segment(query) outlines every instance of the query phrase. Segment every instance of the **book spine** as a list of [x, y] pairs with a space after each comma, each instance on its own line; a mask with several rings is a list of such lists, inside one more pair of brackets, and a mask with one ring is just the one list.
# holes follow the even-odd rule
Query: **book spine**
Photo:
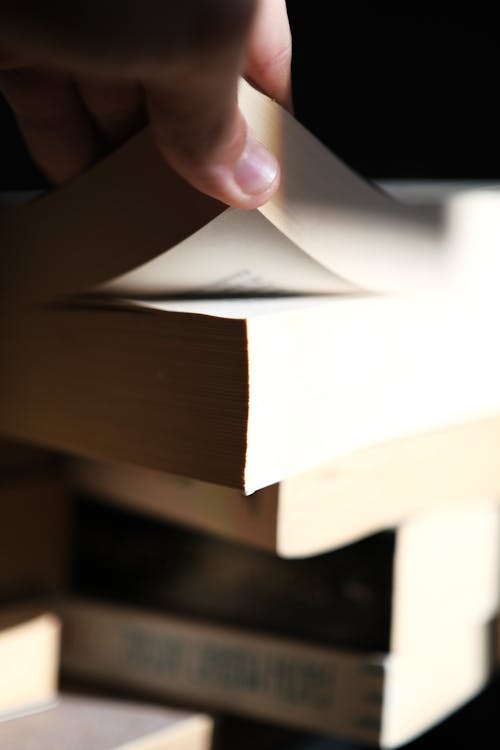
[[164, 524], [118, 508], [104, 506], [90, 498], [80, 498], [75, 507], [74, 560], [72, 579], [72, 593], [81, 596], [219, 623], [227, 627], [241, 627], [310, 642], [318, 642], [337, 649], [385, 651], [389, 648], [395, 533], [389, 530], [328, 554], [303, 560], [284, 560], [269, 554], [172, 525]]
[[386, 666], [383, 655], [351, 653], [315, 647], [308, 644], [200, 622], [80, 599], [69, 599], [59, 604], [58, 609], [63, 621], [62, 671], [66, 675], [109, 685], [116, 685], [151, 695], [179, 700], [206, 709], [223, 710], [310, 731], [336, 734], [351, 740], [377, 744], [379, 740]]

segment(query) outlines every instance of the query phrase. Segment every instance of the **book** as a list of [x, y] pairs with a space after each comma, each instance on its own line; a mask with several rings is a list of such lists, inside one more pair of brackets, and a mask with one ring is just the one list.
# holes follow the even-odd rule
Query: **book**
[[81, 694], [63, 693], [56, 707], [44, 713], [12, 720], [0, 726], [0, 749], [5, 750], [54, 750], [58, 748], [71, 748], [75, 750], [155, 750], [211, 750], [212, 719], [204, 714], [171, 709], [162, 706], [121, 699]]
[[59, 665], [59, 650], [60, 624], [58, 618], [51, 612], [47, 612], [25, 603], [7, 606], [3, 605], [0, 610], [0, 721], [24, 714], [42, 710], [53, 704], [57, 697]]
[[425, 644], [464, 620], [482, 622], [491, 619], [499, 608], [500, 528], [497, 502], [482, 501], [436, 507], [420, 513], [398, 526], [323, 555], [297, 560], [280, 559], [274, 554], [217, 539], [85, 498], [76, 503], [73, 536], [74, 551], [70, 590], [78, 595], [135, 606], [222, 625], [358, 651], [411, 652], [416, 644]]
[[[498, 702], [500, 695], [500, 677], [498, 673], [480, 693], [445, 720], [407, 745], [404, 750], [440, 750], [444, 747], [452, 746], [461, 748], [477, 746], [478, 742], [483, 747], [492, 748], [497, 747], [500, 737], [500, 730], [498, 722]], [[291, 738], [282, 746], [281, 750], [366, 750], [366, 745], [337, 740], [333, 737], [319, 736], [315, 736]]]
[[[147, 129], [78, 178], [27, 205], [2, 211], [0, 226], [5, 292], [31, 301], [68, 293], [95, 290], [124, 294], [235, 293], [247, 292], [328, 293], [414, 289], [455, 274], [461, 263], [454, 241], [448, 242], [448, 208], [407, 207], [353, 172], [280, 106], [241, 79], [239, 104], [255, 136], [278, 154], [282, 168], [282, 182], [276, 195], [256, 211], [230, 209], [190, 187], [163, 163]], [[204, 256], [206, 261], [196, 266], [192, 261]]]
[[149, 302], [134, 305], [68, 306], [41, 310], [16, 326], [16, 339], [6, 349], [0, 392], [0, 422], [9, 433], [75, 454], [134, 463], [251, 492], [364, 447], [498, 416], [500, 409], [500, 357], [488, 333], [497, 311], [485, 288], [462, 304], [454, 303], [443, 293], [423, 303], [413, 298], [299, 298]]
[[61, 468], [34, 470], [0, 476], [0, 602], [15, 598], [47, 594], [63, 590], [68, 581], [71, 544], [70, 538], [72, 506], [68, 485]]
[[[249, 493], [361, 447], [498, 415], [500, 360], [488, 334], [499, 307], [493, 279], [497, 278], [498, 192], [478, 190], [429, 207], [404, 205], [356, 176], [278, 107], [247, 86], [240, 101], [253, 129], [264, 142], [277, 142], [283, 164], [283, 185], [277, 197], [253, 213], [227, 209], [193, 191], [163, 165], [146, 131], [72, 183], [24, 206], [7, 209], [0, 217], [5, 310], [11, 301], [15, 312], [2, 316], [5, 362], [0, 383], [0, 425], [7, 434], [83, 455], [129, 462], [242, 489]], [[173, 299], [171, 295], [188, 294], [211, 299]], [[246, 299], [220, 299], [220, 295], [247, 294]], [[84, 299], [71, 297], [72, 292], [85, 292]]]
[[164, 699], [174, 698], [203, 710], [230, 712], [287, 726], [387, 748], [397, 747], [428, 729], [478, 693], [491, 677], [495, 668], [492, 652], [491, 627], [486, 623], [459, 623], [420, 648], [418, 641], [410, 653], [355, 652], [225, 626], [87, 599], [65, 599], [55, 605], [63, 620], [62, 674], [95, 684], [128, 689], [138, 695]]
[[68, 479], [74, 490], [161, 520], [170, 521], [238, 542], [268, 550], [284, 557], [298, 557], [322, 553], [398, 524], [411, 515], [430, 505], [497, 496], [500, 486], [500, 467], [496, 447], [500, 438], [500, 421], [492, 418], [377, 445], [356, 451], [257, 491], [247, 497], [242, 490], [179, 476], [137, 465], [76, 457], [68, 460]]

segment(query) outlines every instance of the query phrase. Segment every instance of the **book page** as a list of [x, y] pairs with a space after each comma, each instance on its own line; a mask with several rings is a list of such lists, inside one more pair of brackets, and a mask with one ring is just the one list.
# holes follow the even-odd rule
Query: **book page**
[[400, 291], [419, 288], [434, 280], [435, 275], [447, 269], [448, 255], [445, 208], [436, 203], [434, 208], [404, 205], [358, 175], [349, 168], [287, 112], [276, 103], [269, 100], [243, 81], [240, 88], [240, 105], [257, 137], [277, 154], [281, 164], [283, 177], [278, 193], [259, 210], [283, 233], [310, 255], [342, 277], [362, 288], [374, 291]]
[[131, 295], [164, 295], [191, 293], [343, 293], [351, 291], [402, 291], [425, 287], [453, 269], [454, 259], [448, 240], [447, 205], [445, 199], [430, 206], [405, 205], [357, 175], [337, 158], [281, 107], [242, 81], [240, 89], [240, 105], [253, 131], [279, 157], [282, 167], [282, 182], [278, 193], [264, 206], [254, 211], [227, 209], [178, 245], [140, 268], [101, 287], [99, 291]]
[[208, 224], [170, 250], [136, 269], [100, 287], [99, 291], [118, 295], [163, 297], [188, 294], [200, 296], [302, 293], [310, 294], [341, 293], [356, 291], [356, 286], [347, 282], [306, 254], [271, 224], [260, 212], [228, 209]]
[[16, 309], [22, 301], [46, 300], [62, 295], [87, 292], [144, 296], [291, 293], [400, 292], [434, 286], [456, 273], [455, 212], [447, 199], [433, 206], [406, 206], [354, 173], [277, 104], [242, 81], [239, 102], [253, 132], [275, 152], [282, 163], [282, 184], [277, 194], [260, 209], [250, 212], [229, 209], [188, 185], [161, 160], [148, 128], [76, 179], [23, 206], [6, 208], [0, 215], [0, 300]]
[[[248, 296], [211, 297], [159, 298], [112, 297], [107, 304], [110, 308], [117, 307], [141, 310], [150, 310], [168, 312], [175, 312], [228, 319], [243, 320], [259, 316], [263, 316], [317, 308], [326, 309], [346, 301], [345, 297], [335, 296], [305, 295], [298, 296], [292, 295], [282, 295], [270, 296], [260, 295]], [[82, 301], [90, 306], [103, 304], [100, 298], [86, 297]], [[79, 298], [78, 303], [83, 303]]]

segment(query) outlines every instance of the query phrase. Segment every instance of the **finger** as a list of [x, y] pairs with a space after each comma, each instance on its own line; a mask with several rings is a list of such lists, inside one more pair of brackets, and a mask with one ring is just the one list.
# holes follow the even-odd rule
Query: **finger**
[[286, 8], [285, 0], [259, 0], [247, 51], [247, 60], [246, 75], [257, 87], [286, 107], [292, 110], [291, 81], [292, 39]]
[[78, 90], [87, 111], [97, 129], [107, 144], [114, 146], [120, 144], [146, 124], [146, 117], [143, 92], [139, 84], [120, 81], [105, 81], [99, 78], [91, 78], [87, 77], [78, 81]]
[[255, 208], [268, 200], [279, 185], [279, 168], [275, 157], [253, 138], [237, 106], [237, 86], [241, 55], [239, 49], [237, 59], [227, 60], [225, 68], [214, 63], [213, 56], [190, 74], [167, 84], [156, 82], [145, 85], [152, 128], [159, 148], [167, 162], [195, 187], [225, 203], [240, 208]]
[[59, 183], [75, 176], [95, 161], [99, 154], [99, 146], [94, 130], [70, 79], [62, 76], [44, 73], [29, 69], [5, 70], [0, 73], [0, 88], [13, 111], [20, 129], [33, 160], [52, 182]]
[[247, 209], [255, 208], [268, 200], [277, 188], [279, 179], [279, 168], [275, 157], [253, 139], [242, 116], [237, 107], [235, 89], [228, 98], [227, 107], [216, 108], [211, 100], [185, 101], [185, 107], [179, 105], [179, 96], [172, 97], [172, 92], [150, 91], [148, 97], [151, 122], [157, 144], [166, 161], [196, 188], [229, 205]]

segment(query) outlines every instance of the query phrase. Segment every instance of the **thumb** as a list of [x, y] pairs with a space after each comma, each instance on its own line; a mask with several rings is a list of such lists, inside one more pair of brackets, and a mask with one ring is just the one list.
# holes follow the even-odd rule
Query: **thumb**
[[237, 105], [238, 67], [228, 72], [211, 66], [207, 69], [193, 71], [191, 75], [176, 76], [175, 83], [157, 81], [146, 84], [146, 95], [153, 134], [161, 153], [167, 162], [197, 189], [231, 206], [252, 210], [266, 202], [277, 189], [279, 182], [279, 167], [276, 158], [253, 137]]

